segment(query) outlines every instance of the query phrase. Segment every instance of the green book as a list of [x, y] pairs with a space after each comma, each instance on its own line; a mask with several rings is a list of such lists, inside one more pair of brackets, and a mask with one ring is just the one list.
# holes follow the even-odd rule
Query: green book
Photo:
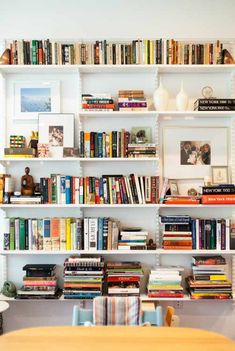
[[52, 186], [52, 204], [56, 204], [57, 202], [57, 178], [56, 174], [51, 174]]
[[15, 250], [15, 218], [10, 218], [10, 250]]
[[217, 220], [213, 219], [211, 221], [211, 229], [210, 244], [210, 249], [216, 249], [216, 221]]
[[19, 220], [19, 250], [25, 250], [25, 233], [26, 235], [25, 230], [25, 219], [21, 218]]
[[33, 65], [37, 64], [37, 53], [36, 40], [32, 40], [32, 64], [35, 64]]

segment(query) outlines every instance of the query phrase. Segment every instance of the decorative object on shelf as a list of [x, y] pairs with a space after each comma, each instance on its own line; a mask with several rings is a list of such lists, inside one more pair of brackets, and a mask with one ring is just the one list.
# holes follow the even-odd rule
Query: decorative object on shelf
[[221, 54], [222, 58], [222, 64], [235, 64], [235, 61], [233, 57], [227, 49], [223, 49]]
[[183, 81], [181, 81], [181, 88], [179, 92], [176, 97], [176, 106], [177, 110], [182, 111], [186, 111], [188, 107], [188, 104], [189, 100], [188, 96], [185, 92], [183, 86]]
[[213, 90], [211, 86], [207, 86], [203, 87], [201, 92], [203, 96], [205, 99], [209, 99], [212, 98], [213, 94]]
[[152, 142], [152, 132], [151, 127], [144, 127], [140, 126], [142, 127], [133, 127], [131, 130], [131, 143], [136, 144], [148, 144]]
[[41, 158], [48, 158], [49, 156], [49, 144], [47, 143], [48, 144], [43, 143], [39, 143], [37, 144], [38, 150], [38, 157]]
[[[206, 127], [169, 126], [164, 128], [163, 133], [163, 166], [164, 176], [170, 179], [177, 179], [182, 179], [203, 178], [210, 175], [210, 166], [214, 166], [228, 163], [228, 127]], [[217, 143], [219, 139], [221, 143]]]
[[1, 292], [4, 296], [12, 298], [13, 297], [15, 297], [17, 292], [16, 287], [14, 283], [10, 281], [5, 281], [3, 285], [3, 287], [1, 291]]
[[78, 148], [68, 147], [64, 147], [63, 150], [63, 156], [64, 158], [69, 157], [79, 157], [79, 150]]
[[27, 145], [31, 148], [35, 149], [35, 154], [37, 157], [38, 151], [37, 153], [38, 137], [38, 131], [32, 131], [31, 133], [29, 145]]
[[147, 250], [156, 250], [157, 248], [156, 242], [155, 244], [153, 240], [154, 239], [149, 239], [148, 243], [147, 244]]
[[212, 180], [210, 176], [205, 176], [204, 179], [204, 186], [208, 186], [208, 187], [212, 186]]
[[63, 158], [63, 147], [69, 147], [74, 148], [74, 114], [68, 113], [58, 114], [50, 113], [52, 114], [46, 113], [40, 114], [38, 115], [39, 129], [39, 144], [49, 144], [49, 156], [52, 157]]
[[10, 135], [10, 148], [25, 148], [26, 146], [25, 141], [25, 137], [21, 135]]
[[0, 57], [0, 65], [6, 65], [10, 64], [10, 57], [11, 53], [10, 49], [5, 49], [3, 53]]
[[175, 180], [169, 179], [169, 184], [171, 195], [179, 195], [178, 184], [177, 185], [177, 180]]
[[187, 193], [189, 197], [190, 196], [197, 196], [198, 194], [197, 190], [193, 188], [190, 188]]
[[32, 196], [34, 192], [34, 183], [33, 178], [30, 174], [29, 176], [30, 169], [31, 168], [27, 167], [25, 169], [25, 174], [21, 179], [21, 194], [25, 196]]
[[211, 167], [212, 177], [212, 181], [213, 185], [222, 184], [228, 184], [229, 182], [229, 177], [228, 166], [213, 166]]
[[162, 79], [160, 77], [160, 82], [159, 86], [154, 93], [153, 97], [155, 109], [159, 111], [160, 110], [165, 111], [163, 110], [167, 110], [169, 97], [168, 91], [164, 88], [162, 83]]
[[60, 81], [16, 81], [14, 84], [14, 119], [37, 119], [39, 113], [60, 113]]

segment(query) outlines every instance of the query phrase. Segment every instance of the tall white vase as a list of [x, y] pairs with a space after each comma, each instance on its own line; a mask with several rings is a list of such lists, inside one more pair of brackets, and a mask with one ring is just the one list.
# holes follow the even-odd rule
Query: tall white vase
[[181, 88], [179, 92], [176, 97], [176, 106], [177, 110], [182, 111], [186, 111], [188, 107], [189, 98], [187, 94], [185, 92], [183, 86], [183, 80], [181, 83]]
[[162, 82], [161, 77], [160, 79], [160, 83], [158, 88], [154, 93], [153, 97], [155, 109], [159, 111], [160, 110], [167, 110], [169, 97], [168, 91], [164, 88]]

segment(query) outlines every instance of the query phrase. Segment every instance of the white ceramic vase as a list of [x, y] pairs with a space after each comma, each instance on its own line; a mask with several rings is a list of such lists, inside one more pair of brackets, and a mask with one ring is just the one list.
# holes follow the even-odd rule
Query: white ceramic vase
[[177, 110], [182, 111], [186, 111], [188, 107], [189, 98], [187, 94], [185, 92], [183, 86], [183, 82], [181, 82], [181, 88], [179, 92], [176, 97], [176, 106]]
[[161, 111], [167, 110], [169, 97], [168, 91], [164, 88], [162, 82], [161, 78], [160, 77], [160, 82], [159, 86], [154, 93], [153, 97], [155, 109], [159, 111], [159, 110], [163, 110]]

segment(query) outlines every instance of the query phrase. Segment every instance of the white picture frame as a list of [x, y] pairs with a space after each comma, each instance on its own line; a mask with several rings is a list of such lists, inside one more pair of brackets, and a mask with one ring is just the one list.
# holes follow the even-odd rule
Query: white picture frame
[[229, 182], [229, 171], [228, 166], [213, 166], [211, 167], [212, 179], [212, 184], [215, 185], [224, 184], [228, 184]]
[[37, 119], [39, 113], [60, 113], [60, 81], [54, 80], [34, 81], [18, 81], [14, 82], [14, 119], [18, 119], [28, 120]]
[[[229, 139], [227, 127], [198, 127], [168, 126], [163, 129], [163, 176], [172, 179], [180, 179], [203, 178], [206, 176], [210, 176], [211, 166], [228, 165], [228, 147]], [[192, 141], [192, 145], [202, 145], [209, 144], [210, 148], [210, 162], [207, 164], [200, 163], [200, 155], [198, 158], [198, 163], [194, 164], [182, 164], [182, 157], [181, 152], [183, 143], [187, 141]], [[197, 151], [199, 155], [201, 151]]]
[[75, 118], [74, 114], [70, 113], [39, 113], [38, 118], [39, 143], [44, 144], [49, 144], [49, 157], [56, 158], [63, 158], [63, 147], [74, 147], [74, 124]]

